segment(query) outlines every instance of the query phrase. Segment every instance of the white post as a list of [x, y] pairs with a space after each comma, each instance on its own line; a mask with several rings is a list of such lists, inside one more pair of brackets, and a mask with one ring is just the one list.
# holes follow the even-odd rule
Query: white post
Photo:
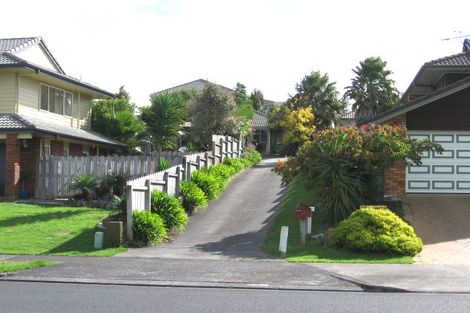
[[285, 254], [287, 250], [288, 231], [288, 226], [283, 226], [282, 225], [280, 234], [279, 251], [283, 254]]
[[305, 245], [306, 238], [307, 224], [307, 219], [303, 218], [304, 219], [299, 219], [300, 233], [300, 237], [302, 245]]
[[130, 243], [131, 242], [133, 241], [133, 217], [132, 198], [132, 186], [128, 185], [130, 186], [126, 186], [127, 202], [127, 224], [126, 222], [127, 238]]

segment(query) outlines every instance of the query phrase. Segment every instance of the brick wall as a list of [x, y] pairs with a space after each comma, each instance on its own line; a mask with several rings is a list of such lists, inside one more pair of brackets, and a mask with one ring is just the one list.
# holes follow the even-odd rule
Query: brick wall
[[71, 143], [69, 145], [69, 156], [82, 156], [83, 152], [83, 146], [81, 144], [77, 144]]
[[51, 155], [54, 156], [63, 156], [64, 152], [64, 143], [61, 141], [55, 140], [51, 140]]
[[[385, 171], [384, 176], [384, 186], [386, 195], [396, 195], [402, 197], [406, 194], [406, 166], [405, 162], [396, 162], [392, 167]], [[407, 119], [406, 113], [388, 120], [384, 124], [396, 126], [406, 127]]]
[[21, 170], [28, 174], [27, 175], [25, 185], [25, 191], [30, 192], [31, 196], [34, 197], [36, 176], [37, 167], [38, 161], [40, 154], [40, 142], [39, 138], [34, 138], [30, 140], [27, 140], [27, 148], [21, 145], [20, 152], [21, 150], [20, 162], [20, 166]]
[[18, 198], [18, 189], [20, 173], [20, 142], [17, 138], [17, 133], [8, 133], [6, 137], [5, 144], [6, 155], [5, 158], [5, 169], [6, 173], [5, 178], [5, 197], [10, 200]]

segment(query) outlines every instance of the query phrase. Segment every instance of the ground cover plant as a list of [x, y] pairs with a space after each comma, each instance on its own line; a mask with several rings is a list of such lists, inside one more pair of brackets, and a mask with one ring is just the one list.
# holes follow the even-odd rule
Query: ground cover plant
[[98, 230], [96, 225], [109, 216], [117, 213], [116, 211], [97, 208], [48, 206], [10, 203], [0, 203], [0, 254], [33, 254], [91, 256], [111, 256], [127, 250], [123, 247], [94, 250], [94, 233]]
[[151, 199], [151, 211], [156, 214], [160, 216], [163, 220], [166, 228], [170, 231], [172, 230], [183, 231], [188, 221], [188, 217], [181, 203], [177, 198], [166, 193], [156, 190], [152, 192]]
[[167, 236], [167, 229], [165, 225], [165, 221], [157, 214], [155, 214], [150, 211], [133, 211], [133, 225], [134, 239], [135, 241], [144, 245], [158, 243], [163, 241]]
[[182, 198], [182, 204], [187, 212], [192, 212], [196, 209], [200, 209], [205, 207], [208, 203], [208, 200], [202, 189], [197, 186], [194, 182], [188, 181], [183, 181], [180, 185], [180, 191]]

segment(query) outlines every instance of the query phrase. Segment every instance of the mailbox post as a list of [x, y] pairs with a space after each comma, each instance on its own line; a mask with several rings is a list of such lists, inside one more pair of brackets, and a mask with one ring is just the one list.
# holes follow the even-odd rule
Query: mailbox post
[[300, 238], [303, 245], [305, 245], [306, 236], [308, 228], [308, 221], [312, 214], [312, 211], [310, 207], [304, 203], [300, 203], [294, 211], [294, 217], [298, 219], [299, 219], [300, 233]]

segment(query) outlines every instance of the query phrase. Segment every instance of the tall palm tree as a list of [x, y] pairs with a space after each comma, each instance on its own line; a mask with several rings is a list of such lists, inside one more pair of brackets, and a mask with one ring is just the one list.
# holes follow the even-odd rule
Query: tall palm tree
[[292, 97], [288, 100], [288, 104], [295, 109], [301, 107], [312, 107], [317, 123], [317, 128], [322, 129], [330, 126], [339, 120], [339, 118], [345, 109], [345, 103], [340, 98], [334, 82], [330, 82], [328, 74], [323, 75], [318, 71], [314, 71], [307, 75], [306, 75], [296, 87], [297, 94]]
[[352, 80], [351, 85], [347, 87], [344, 95], [344, 99], [349, 99], [353, 101], [353, 110], [356, 110], [356, 119], [359, 120], [372, 117], [378, 113], [385, 111], [399, 104], [398, 90], [394, 87], [394, 81], [389, 76], [393, 73], [386, 69], [387, 62], [378, 57], [370, 57], [362, 61], [353, 71], [356, 75]]
[[151, 137], [151, 141], [157, 148], [160, 154], [163, 149], [172, 149], [176, 147], [177, 140], [179, 136], [185, 120], [186, 110], [186, 104], [184, 99], [179, 93], [169, 93], [167, 92], [151, 96], [151, 106], [142, 109], [142, 120], [148, 125], [148, 132]]

